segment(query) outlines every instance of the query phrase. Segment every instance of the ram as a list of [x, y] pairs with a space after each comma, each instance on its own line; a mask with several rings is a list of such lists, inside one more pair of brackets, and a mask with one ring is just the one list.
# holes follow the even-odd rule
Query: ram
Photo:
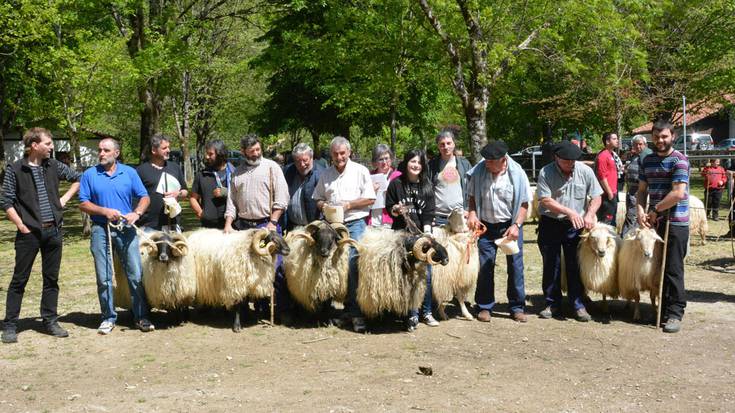
[[309, 312], [316, 312], [322, 304], [330, 300], [344, 302], [347, 294], [348, 259], [351, 246], [355, 246], [356, 242], [350, 238], [349, 230], [342, 224], [335, 223], [331, 224], [324, 221], [315, 221], [304, 227], [296, 228], [285, 237], [291, 252], [284, 261], [285, 274], [289, 291], [294, 299]]
[[633, 300], [635, 303], [633, 319], [637, 321], [641, 319], [639, 310], [640, 292], [649, 291], [651, 302], [655, 307], [659, 288], [659, 279], [663, 239], [651, 228], [639, 228], [627, 234], [622, 243], [618, 257], [618, 283], [620, 296], [628, 301]]
[[278, 233], [264, 229], [251, 229], [227, 234], [215, 229], [201, 229], [188, 236], [189, 252], [193, 257], [197, 286], [195, 304], [216, 307], [224, 307], [229, 310], [235, 308], [233, 331], [237, 332], [241, 331], [240, 316], [240, 305], [248, 299], [258, 299], [268, 297], [272, 294], [275, 275], [275, 254], [289, 255], [289, 247]]
[[387, 311], [403, 316], [408, 314], [409, 310], [418, 308], [423, 299], [426, 287], [426, 265], [447, 265], [448, 258], [446, 249], [429, 235], [412, 235], [406, 232], [379, 228], [368, 228], [358, 244], [359, 257], [358, 261], [359, 275], [357, 293], [357, 302], [364, 315], [369, 318], [374, 318]]
[[438, 242], [446, 248], [449, 259], [447, 266], [434, 266], [432, 276], [432, 292], [434, 300], [437, 304], [440, 318], [444, 320], [448, 319], [445, 310], [446, 303], [456, 297], [464, 319], [470, 320], [474, 318], [465, 305], [474, 295], [479, 269], [479, 255], [476, 237], [467, 228], [464, 221], [462, 209], [452, 211], [448, 218], [448, 224], [434, 228], [433, 235]]
[[581, 281], [586, 290], [602, 294], [605, 312], [608, 311], [606, 297], [618, 297], [617, 262], [617, 255], [621, 241], [613, 227], [602, 223], [597, 223], [590, 231], [585, 230], [580, 236], [580, 241], [578, 247], [578, 258]]

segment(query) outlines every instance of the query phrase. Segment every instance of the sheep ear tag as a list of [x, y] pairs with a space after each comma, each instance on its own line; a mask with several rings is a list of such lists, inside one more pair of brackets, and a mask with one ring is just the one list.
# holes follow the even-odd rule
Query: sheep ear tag
[[259, 244], [260, 249], [261, 248], [265, 248], [267, 246], [267, 242], [265, 240], [261, 240]]

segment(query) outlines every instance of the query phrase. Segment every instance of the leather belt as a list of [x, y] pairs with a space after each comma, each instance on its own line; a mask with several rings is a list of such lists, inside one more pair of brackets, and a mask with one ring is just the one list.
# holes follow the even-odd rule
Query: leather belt
[[51, 221], [52, 222], [45, 222], [41, 224], [41, 227], [44, 228], [49, 228], [54, 227], [56, 226], [55, 222]]

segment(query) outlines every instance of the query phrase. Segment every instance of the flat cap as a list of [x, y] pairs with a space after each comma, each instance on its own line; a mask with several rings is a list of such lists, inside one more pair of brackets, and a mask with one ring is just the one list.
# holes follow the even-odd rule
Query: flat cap
[[562, 141], [556, 145], [554, 150], [554, 154], [558, 156], [559, 158], [567, 160], [577, 160], [581, 157], [582, 153], [580, 147], [573, 143], [569, 141]]
[[496, 160], [500, 159], [505, 156], [508, 152], [508, 146], [504, 141], [500, 140], [491, 140], [488, 144], [481, 149], [481, 154], [485, 160]]

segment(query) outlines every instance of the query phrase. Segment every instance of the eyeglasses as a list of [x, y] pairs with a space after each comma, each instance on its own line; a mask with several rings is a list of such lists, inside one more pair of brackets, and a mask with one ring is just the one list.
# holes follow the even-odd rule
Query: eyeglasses
[[376, 161], [382, 163], [391, 162], [391, 158], [387, 157], [383, 158], [380, 158]]

